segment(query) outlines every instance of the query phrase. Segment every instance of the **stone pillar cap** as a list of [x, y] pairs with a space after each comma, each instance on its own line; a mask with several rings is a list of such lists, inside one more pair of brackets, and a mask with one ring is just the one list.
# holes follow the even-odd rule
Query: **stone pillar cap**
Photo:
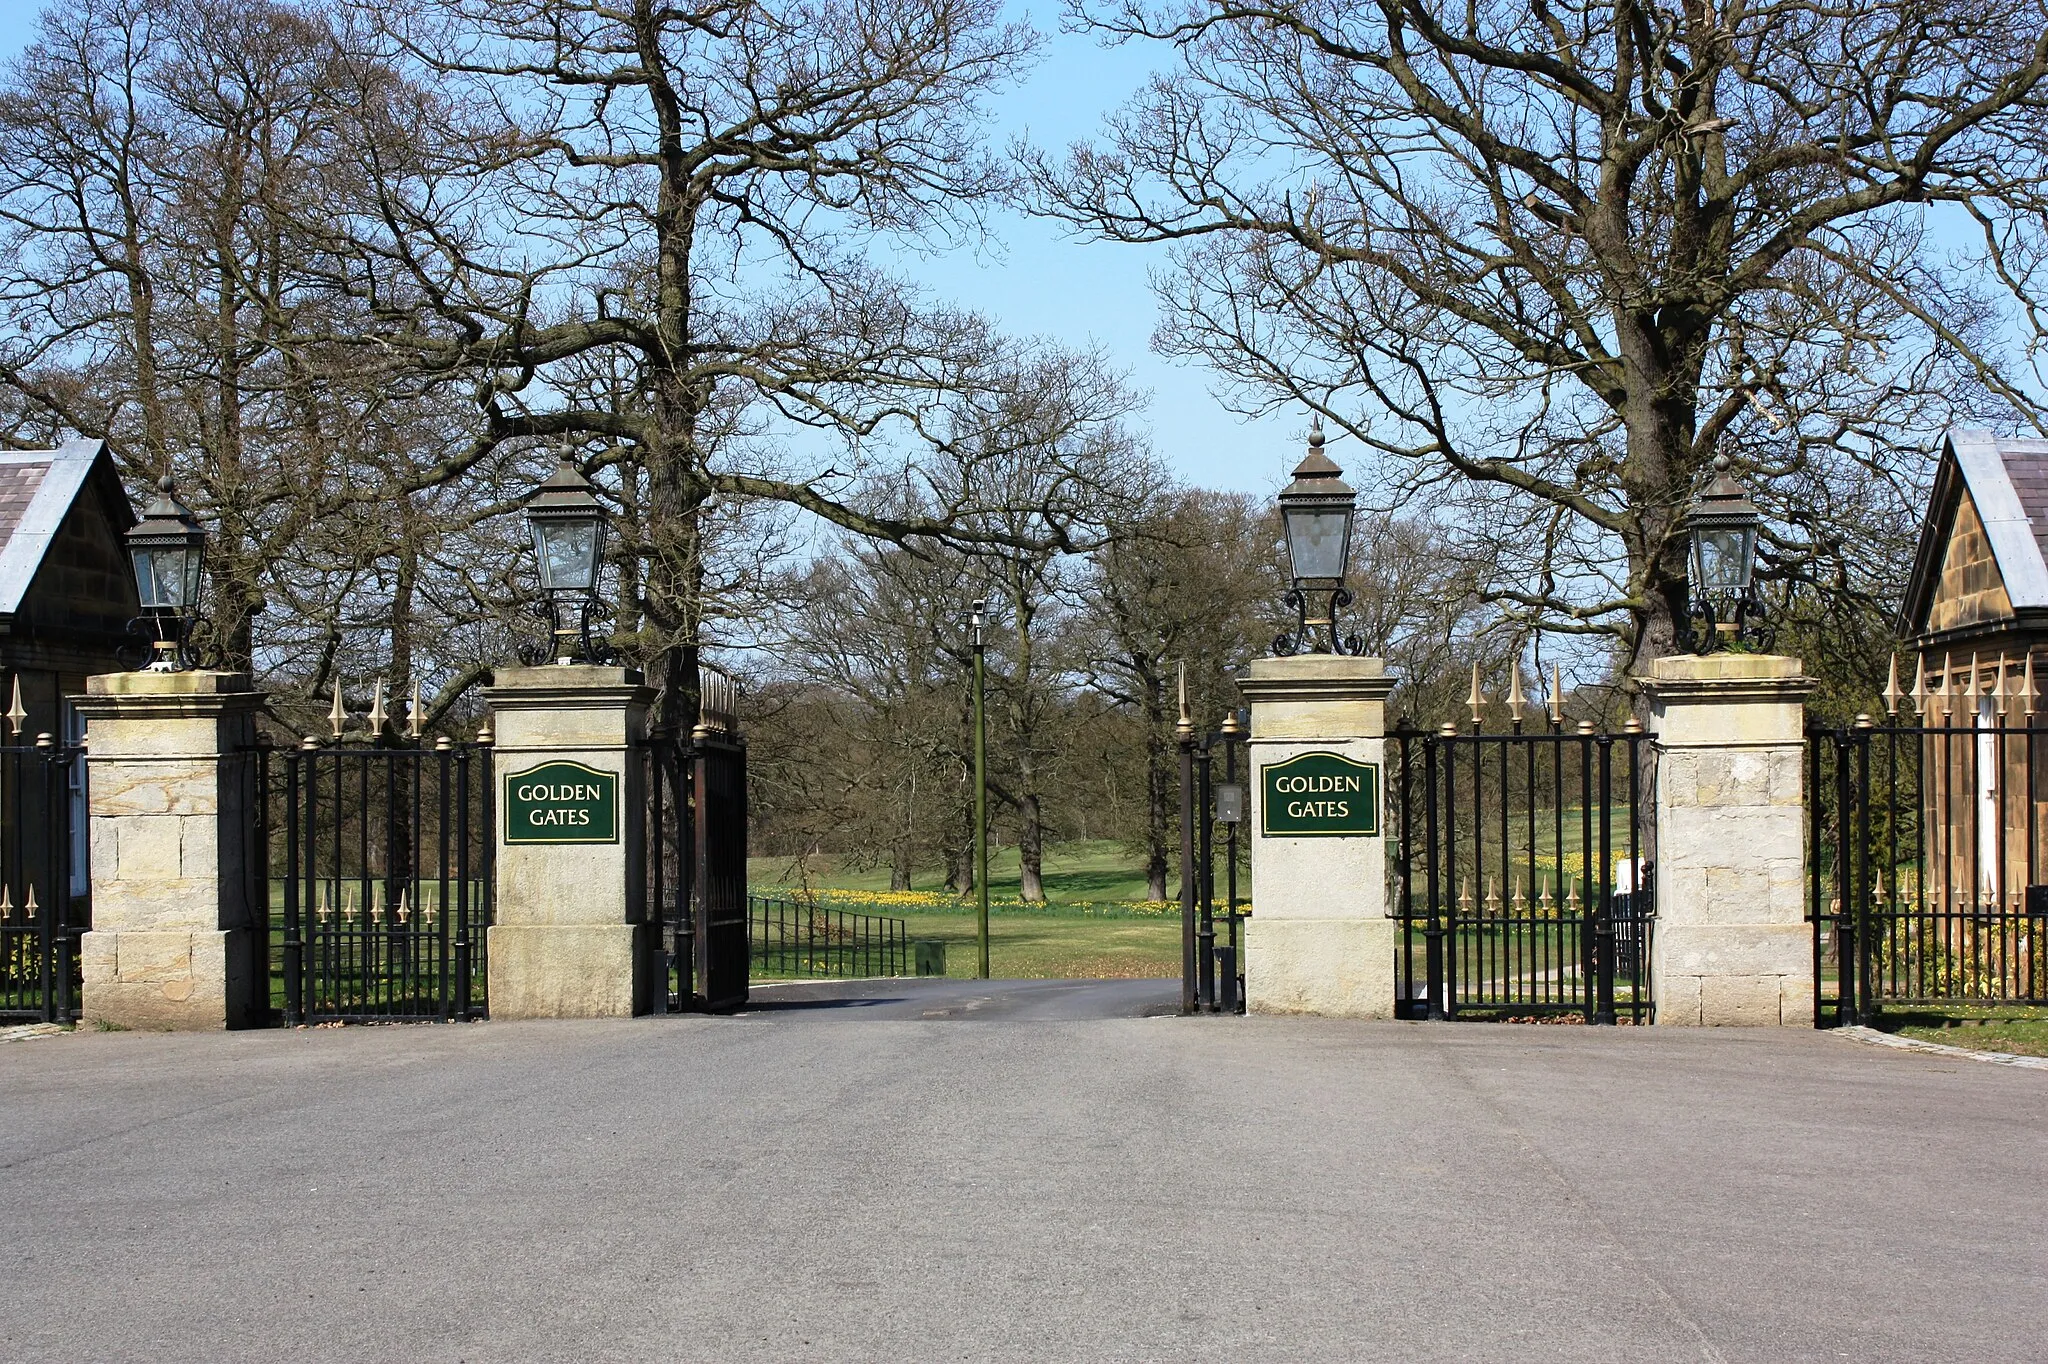
[[137, 671], [94, 675], [87, 678], [86, 690], [89, 697], [143, 696], [199, 696], [249, 693], [254, 690], [251, 676], [244, 672], [188, 670], [175, 672]]
[[1647, 673], [1639, 673], [1636, 680], [1652, 695], [1670, 698], [1693, 696], [1737, 697], [1748, 693], [1783, 698], [1804, 697], [1818, 685], [1804, 674], [1803, 660], [1793, 656], [1717, 653], [1706, 655], [1672, 655], [1653, 660]]
[[592, 664], [542, 664], [533, 666], [500, 666], [493, 670], [491, 690], [531, 689], [535, 690], [588, 689], [611, 687], [636, 688], [644, 685], [644, 676], [638, 669]]
[[1256, 658], [1238, 679], [1240, 691], [1248, 701], [1384, 700], [1399, 680], [1387, 672], [1385, 659], [1323, 654]]

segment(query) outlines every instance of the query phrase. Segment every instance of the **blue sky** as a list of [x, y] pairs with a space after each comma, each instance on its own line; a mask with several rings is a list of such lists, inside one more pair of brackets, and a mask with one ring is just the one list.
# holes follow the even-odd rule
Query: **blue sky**
[[[1158, 453], [1182, 479], [1207, 486], [1264, 492], [1276, 490], [1299, 455], [1304, 419], [1289, 415], [1247, 424], [1212, 398], [1207, 371], [1167, 362], [1151, 353], [1149, 339], [1158, 315], [1146, 274], [1164, 259], [1150, 248], [1070, 241], [1052, 224], [1004, 213], [994, 220], [995, 250], [964, 250], [898, 261], [901, 271], [924, 282], [935, 294], [987, 314], [1012, 333], [1045, 336], [1076, 345], [1100, 345], [1152, 395], [1149, 412], [1141, 419]], [[1030, 0], [1020, 7], [1049, 38], [1042, 60], [1026, 84], [999, 101], [994, 135], [999, 143], [1023, 134], [1056, 148], [1094, 131], [1101, 117], [1143, 84], [1158, 49], [1103, 49], [1091, 37], [1057, 32], [1057, 1]], [[27, 42], [42, 6], [32, 0], [0, 0], [0, 58], [11, 57]]]

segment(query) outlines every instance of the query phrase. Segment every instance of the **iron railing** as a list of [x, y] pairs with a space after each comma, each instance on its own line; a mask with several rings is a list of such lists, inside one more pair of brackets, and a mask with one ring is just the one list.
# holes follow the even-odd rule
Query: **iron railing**
[[262, 778], [272, 804], [268, 841], [281, 844], [282, 882], [269, 883], [273, 1004], [288, 1024], [331, 1021], [463, 1020], [487, 1015], [487, 930], [492, 920], [493, 787], [489, 749], [443, 738], [430, 747], [308, 744], [283, 752], [277, 781]]
[[747, 899], [749, 948], [753, 972], [763, 977], [826, 978], [892, 977], [910, 974], [912, 961], [906, 920], [774, 898], [751, 896]]
[[637, 744], [643, 786], [635, 851], [641, 885], [652, 926], [653, 978], [664, 983], [657, 1009], [730, 1011], [746, 1004], [750, 971], [746, 882], [747, 819], [745, 745], [724, 725], [704, 724], [691, 737], [653, 736]]
[[84, 893], [84, 856], [74, 807], [83, 805], [84, 751], [45, 734], [35, 743], [0, 746], [0, 1021], [69, 1022], [78, 1016], [82, 993], [80, 941], [89, 924], [89, 900]]
[[1649, 1022], [1653, 1006], [1650, 972], [1653, 879], [1647, 851], [1649, 736], [1634, 730], [1613, 736], [1555, 724], [1540, 732], [1397, 731], [1392, 737], [1390, 872], [1393, 916], [1401, 925], [1396, 950], [1397, 1008], [1410, 1017], [1583, 1015], [1590, 1023]]
[[[1215, 733], [1185, 733], [1180, 741], [1180, 888], [1182, 927], [1182, 1011], [1242, 1013], [1245, 1009], [1242, 934], [1246, 908], [1240, 896], [1240, 825], [1249, 806], [1240, 776], [1240, 762], [1249, 772], [1245, 726], [1235, 716]], [[1219, 850], [1224, 864], [1225, 897], [1218, 903], [1216, 867]], [[1220, 918], [1223, 927], [1221, 944], [1217, 927]], [[1216, 769], [1220, 749], [1222, 772]]]
[[1808, 729], [1808, 918], [1812, 926], [1816, 1026], [1874, 1022], [1886, 1007], [1965, 1004], [2048, 1005], [2048, 903], [2040, 800], [2048, 796], [2048, 744], [2035, 716], [2019, 713], [2021, 701], [1985, 687], [1983, 696], [1929, 697], [1921, 724], [1877, 723], [1864, 716], [1854, 726]]

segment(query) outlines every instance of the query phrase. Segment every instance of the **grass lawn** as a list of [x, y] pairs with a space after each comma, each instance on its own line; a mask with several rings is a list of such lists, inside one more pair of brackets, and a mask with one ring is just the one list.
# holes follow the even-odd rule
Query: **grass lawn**
[[[997, 978], [1153, 978], [1178, 976], [1180, 968], [1180, 926], [1178, 917], [1106, 918], [1057, 913], [991, 914], [991, 974]], [[972, 912], [894, 914], [905, 921], [909, 940], [934, 939], [946, 943], [948, 977], [974, 978], [978, 963], [976, 918]]]
[[1975, 1049], [2033, 1056], [2048, 1056], [2048, 1008], [2022, 1005], [1953, 1005], [1923, 1008], [1887, 1008], [1878, 1019], [1879, 1028], [1907, 1037]]
[[[1018, 852], [1015, 846], [991, 849], [990, 896], [998, 904], [991, 916], [991, 972], [996, 978], [1176, 978], [1180, 970], [1180, 923], [1177, 910], [1161, 913], [1140, 906], [1147, 892], [1140, 863], [1127, 846], [1109, 839], [1053, 845], [1046, 850], [1042, 868], [1048, 903], [1044, 908], [1019, 908]], [[800, 865], [795, 859], [762, 857], [749, 860], [750, 890], [755, 895], [784, 896], [807, 883], [811, 890], [840, 892], [827, 902], [837, 908], [904, 919], [910, 939], [937, 939], [946, 943], [948, 977], [973, 978], [977, 968], [977, 928], [972, 900], [955, 904], [935, 895], [944, 884], [941, 868], [921, 869], [911, 880], [917, 895], [900, 900], [888, 891], [888, 869], [843, 869], [830, 857], [815, 857]]]
[[[1137, 901], [1145, 899], [1146, 887], [1140, 857], [1115, 840], [1092, 840], [1053, 845], [1046, 848], [1042, 868], [1047, 897], [1053, 903]], [[797, 886], [806, 883], [821, 889], [887, 892], [890, 872], [886, 866], [865, 870], [840, 868], [835, 858], [820, 855], [806, 859], [757, 857], [749, 861], [749, 881], [756, 893], [767, 893], [761, 888]], [[995, 899], [1015, 899], [1019, 893], [1019, 856], [1015, 846], [990, 849], [990, 894]], [[944, 870], [936, 866], [917, 869], [912, 878], [912, 889], [929, 892], [943, 888]], [[1177, 890], [1177, 867], [1169, 872], [1168, 895]]]

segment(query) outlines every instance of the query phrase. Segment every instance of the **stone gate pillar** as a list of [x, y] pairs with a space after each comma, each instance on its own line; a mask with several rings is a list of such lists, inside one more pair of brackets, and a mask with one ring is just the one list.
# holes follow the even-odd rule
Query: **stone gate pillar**
[[259, 799], [251, 756], [255, 715], [263, 703], [246, 674], [189, 670], [172, 673], [132, 672], [90, 677], [79, 709], [87, 723], [92, 929], [82, 937], [83, 1019], [127, 1028], [192, 1030], [247, 1026], [266, 1021], [269, 977], [258, 927], [268, 908], [252, 878], [253, 801]]
[[1813, 688], [1799, 659], [1779, 656], [1717, 654], [1661, 658], [1640, 681], [1651, 698], [1657, 747], [1655, 897], [1652, 962], [1657, 1024], [1811, 1026], [1813, 1005], [1812, 930], [1804, 921], [1804, 699]]
[[1246, 997], [1249, 1012], [1387, 1018], [1395, 1016], [1395, 923], [1387, 917], [1384, 744], [1386, 699], [1396, 682], [1380, 659], [1308, 655], [1255, 660], [1239, 685], [1252, 711], [1249, 776], [1253, 914], [1246, 926]]
[[657, 987], [650, 951], [641, 856], [644, 770], [635, 753], [654, 694], [635, 670], [589, 665], [500, 667], [486, 695], [493, 715], [495, 820], [494, 923], [487, 938], [489, 1008], [492, 1019], [629, 1016], [651, 1010]]

